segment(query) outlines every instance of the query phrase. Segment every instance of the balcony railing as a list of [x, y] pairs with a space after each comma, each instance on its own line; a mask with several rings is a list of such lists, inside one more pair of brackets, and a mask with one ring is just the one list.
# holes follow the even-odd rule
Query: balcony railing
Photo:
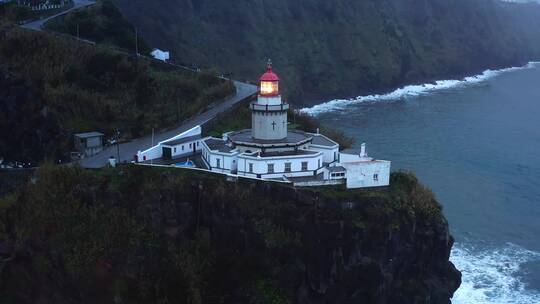
[[278, 105], [262, 105], [254, 103], [251, 104], [251, 108], [252, 110], [261, 111], [287, 111], [289, 108], [289, 104], [285, 103]]

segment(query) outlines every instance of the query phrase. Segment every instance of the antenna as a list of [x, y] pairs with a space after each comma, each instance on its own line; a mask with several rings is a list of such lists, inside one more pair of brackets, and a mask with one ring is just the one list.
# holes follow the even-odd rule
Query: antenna
[[136, 27], [134, 27], [135, 33], [135, 44], [136, 56], [139, 56], [138, 43], [138, 32]]
[[117, 162], [120, 163], [120, 156], [119, 141], [120, 135], [120, 131], [117, 127], [116, 132], [116, 138], [117, 154]]

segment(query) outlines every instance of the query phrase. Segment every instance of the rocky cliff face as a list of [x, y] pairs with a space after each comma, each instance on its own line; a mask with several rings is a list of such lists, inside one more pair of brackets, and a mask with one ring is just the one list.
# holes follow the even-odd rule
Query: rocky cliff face
[[272, 58], [275, 68], [283, 77], [288, 96], [292, 103], [315, 102], [325, 98], [354, 96], [389, 90], [405, 84], [418, 83], [479, 73], [488, 68], [517, 65], [540, 56], [540, 6], [536, 4], [511, 4], [496, 0], [368, 0], [362, 1], [352, 0], [338, 1], [316, 0], [231, 1], [175, 0], [160, 1], [132, 0], [114, 0], [124, 15], [140, 29], [151, 45], [172, 51], [175, 59], [185, 63], [214, 67], [226, 73], [232, 72], [234, 77], [255, 80], [263, 69], [267, 58]]
[[276, 184], [242, 181], [226, 181], [224, 177], [178, 171], [128, 167], [121, 170], [90, 172], [74, 168], [42, 168], [36, 175], [34, 181], [18, 194], [3, 196], [0, 201], [0, 215], [5, 219], [0, 230], [0, 244], [15, 244], [11, 259], [1, 269], [0, 292], [20, 303], [113, 303], [169, 302], [190, 303], [447, 303], [460, 283], [460, 274], [448, 260], [453, 241], [440, 207], [428, 190], [409, 174], [398, 173], [392, 174], [392, 186], [388, 189], [353, 191], [338, 188], [298, 189]]

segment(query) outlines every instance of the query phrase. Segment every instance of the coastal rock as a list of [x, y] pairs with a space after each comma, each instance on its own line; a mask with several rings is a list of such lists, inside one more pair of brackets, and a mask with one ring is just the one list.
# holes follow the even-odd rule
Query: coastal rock
[[[362, 303], [447, 304], [460, 283], [461, 274], [448, 259], [453, 242], [440, 206], [412, 174], [394, 173], [389, 188], [348, 191], [343, 188], [299, 189], [279, 184], [241, 180], [231, 182], [219, 175], [192, 173], [181, 170], [161, 170], [134, 166], [99, 172], [70, 168], [43, 168], [38, 171], [37, 183], [26, 188], [12, 208], [24, 208], [16, 213], [12, 209], [10, 222], [35, 236], [16, 242], [30, 247], [18, 248], [18, 256], [2, 269], [3, 293], [14, 295], [20, 303], [66, 303], [111, 303], [115, 299], [124, 303], [156, 302], [173, 298], [185, 303], [297, 303], [301, 304]], [[35, 223], [47, 223], [56, 217], [41, 205], [49, 206], [70, 220], [57, 222], [45, 235]], [[93, 269], [106, 263], [106, 271]], [[46, 280], [51, 275], [62, 279], [58, 281]], [[37, 244], [35, 235], [42, 235]], [[46, 201], [36, 205], [42, 197]]]

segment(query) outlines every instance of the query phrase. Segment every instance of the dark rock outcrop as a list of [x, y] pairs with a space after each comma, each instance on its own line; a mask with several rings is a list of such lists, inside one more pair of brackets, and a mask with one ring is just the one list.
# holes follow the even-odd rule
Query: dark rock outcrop
[[151, 168], [130, 167], [117, 171], [90, 172], [77, 169], [40, 169], [35, 177], [36, 185], [29, 185], [13, 206], [10, 222], [17, 225], [2, 232], [25, 228], [23, 233], [12, 237], [30, 236], [13, 242], [19, 244], [17, 257], [5, 265], [1, 274], [0, 291], [14, 297], [20, 303], [86, 303], [138, 303], [159, 302], [169, 298], [182, 303], [290, 303], [312, 304], [335, 303], [398, 303], [447, 304], [460, 283], [460, 274], [448, 259], [453, 242], [440, 207], [431, 194], [411, 174], [393, 173], [392, 186], [387, 189], [351, 191], [339, 188], [313, 189], [297, 189], [281, 185], [241, 180], [228, 182], [221, 176]]

